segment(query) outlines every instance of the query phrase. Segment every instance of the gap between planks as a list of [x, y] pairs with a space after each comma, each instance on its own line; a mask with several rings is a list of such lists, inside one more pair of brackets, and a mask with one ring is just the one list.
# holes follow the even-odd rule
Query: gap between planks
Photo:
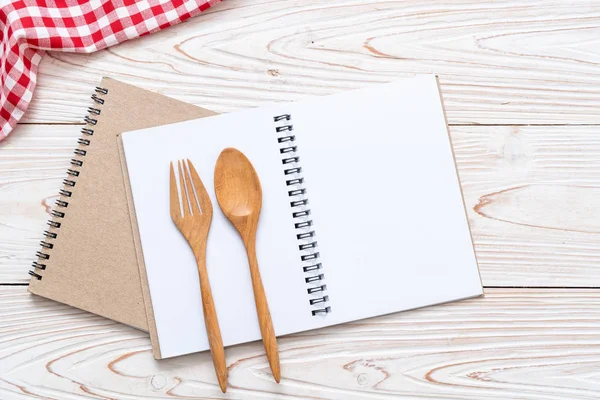
[[[552, 286], [488, 286], [484, 285], [483, 288], [486, 289], [514, 289], [537, 290], [595, 290], [600, 289], [600, 286], [564, 286], [560, 287]], [[29, 286], [29, 283], [0, 283], [0, 286]]]

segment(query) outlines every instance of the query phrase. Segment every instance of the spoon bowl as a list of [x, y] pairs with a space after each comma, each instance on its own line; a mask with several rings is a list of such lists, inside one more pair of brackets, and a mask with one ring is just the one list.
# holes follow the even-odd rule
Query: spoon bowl
[[215, 168], [215, 174], [214, 181], [216, 196], [219, 204], [224, 214], [230, 219], [233, 217], [249, 217], [253, 215], [259, 215], [262, 205], [262, 191], [259, 179], [253, 166], [245, 155], [238, 150], [233, 148], [227, 148], [219, 155]]

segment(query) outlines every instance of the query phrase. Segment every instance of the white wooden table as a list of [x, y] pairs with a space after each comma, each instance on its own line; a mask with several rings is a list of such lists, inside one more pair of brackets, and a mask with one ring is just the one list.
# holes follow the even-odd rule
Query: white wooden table
[[[91, 55], [52, 53], [43, 58], [34, 101], [22, 123], [0, 147], [0, 399], [44, 398], [49, 399], [243, 398], [252, 399], [595, 399], [600, 397], [600, 67], [600, 3], [594, 0], [398, 1], [333, 0], [329, 1], [228, 0], [201, 16], [179, 26]], [[103, 74], [220, 112], [336, 92], [421, 72], [439, 74], [486, 296], [482, 298], [353, 323], [280, 339], [282, 384], [274, 384], [260, 343], [228, 348], [229, 390], [225, 396], [219, 391], [208, 354], [192, 355], [159, 362], [152, 360], [148, 335], [112, 321], [27, 294], [28, 270], [77, 139], [91, 90]]]

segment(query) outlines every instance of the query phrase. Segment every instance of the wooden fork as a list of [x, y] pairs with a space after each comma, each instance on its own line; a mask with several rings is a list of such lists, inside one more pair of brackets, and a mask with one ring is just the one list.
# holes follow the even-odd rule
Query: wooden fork
[[[181, 196], [182, 202], [178, 193], [173, 163], [170, 163], [170, 213], [173, 221], [188, 242], [195, 256], [198, 268], [204, 316], [208, 339], [216, 373], [221, 390], [225, 393], [227, 382], [227, 371], [223, 345], [206, 267], [206, 244], [213, 211], [211, 201], [201, 180], [191, 161], [178, 161]], [[183, 207], [183, 216], [180, 210], [181, 202]]]

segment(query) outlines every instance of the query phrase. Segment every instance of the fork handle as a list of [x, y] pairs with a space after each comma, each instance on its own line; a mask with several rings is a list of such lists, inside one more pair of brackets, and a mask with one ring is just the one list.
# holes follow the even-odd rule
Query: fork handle
[[253, 289], [259, 324], [262, 338], [268, 361], [275, 380], [278, 384], [280, 381], [280, 365], [278, 347], [271, 317], [264, 288], [260, 274], [256, 255], [255, 242], [251, 240], [246, 246]]
[[215, 370], [220, 387], [223, 393], [226, 393], [227, 379], [227, 370], [224, 349], [211, 289], [209, 282], [206, 266], [206, 261], [205, 256], [197, 257], [197, 261], [199, 276], [201, 293], [203, 310], [208, 340]]

